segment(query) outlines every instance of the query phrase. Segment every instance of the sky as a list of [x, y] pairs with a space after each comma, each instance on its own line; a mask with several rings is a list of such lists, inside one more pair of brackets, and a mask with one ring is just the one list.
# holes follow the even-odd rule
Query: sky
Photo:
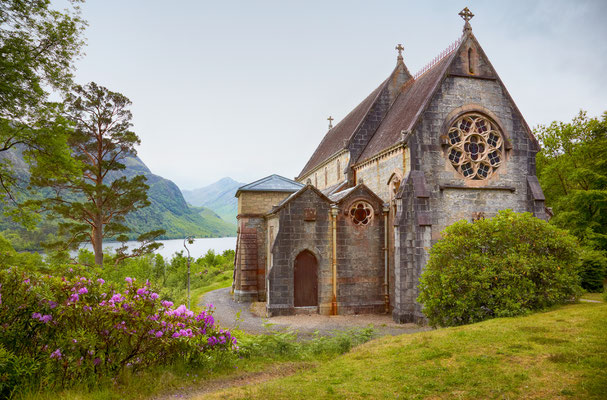
[[76, 82], [83, 84], [94, 81], [131, 99], [134, 129], [142, 141], [137, 153], [154, 173], [172, 180], [182, 189], [196, 189], [228, 176], [245, 184], [273, 173], [292, 178], [297, 176], [327, 131], [329, 114], [338, 122], [389, 75], [396, 63], [396, 43], [404, 44], [404, 61], [413, 74], [460, 36], [464, 23], [457, 13], [467, 5], [476, 16], [470, 21], [474, 33], [529, 125], [547, 124], [554, 120], [569, 121], [583, 108], [592, 116], [601, 115], [607, 108], [607, 1], [574, 0], [514, 1], [353, 1], [283, 1], [89, 0], [81, 8], [87, 22], [85, 56], [76, 62]]

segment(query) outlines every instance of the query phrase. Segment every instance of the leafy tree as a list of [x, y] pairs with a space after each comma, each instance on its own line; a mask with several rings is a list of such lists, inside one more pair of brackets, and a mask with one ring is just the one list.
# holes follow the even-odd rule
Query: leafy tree
[[451, 326], [473, 323], [491, 318], [515, 316], [538, 310], [573, 299], [581, 293], [577, 265], [579, 254], [579, 246], [575, 237], [549, 223], [534, 217], [530, 213], [518, 214], [506, 209], [493, 218], [483, 219], [471, 223], [464, 220], [447, 227], [442, 233], [442, 238], [431, 248], [429, 260], [420, 279], [418, 302], [423, 303], [423, 311], [431, 325]]
[[607, 111], [602, 115], [602, 119], [588, 117], [582, 110], [570, 123], [553, 122], [549, 125], [536, 128], [535, 133], [542, 145], [542, 150], [537, 156], [538, 176], [546, 197], [547, 205], [553, 208], [554, 214], [553, 223], [568, 230], [582, 241], [587, 246], [604, 251], [607, 250]]
[[600, 118], [590, 118], [582, 110], [570, 123], [554, 122], [547, 126], [539, 126], [535, 132], [543, 147], [537, 158], [538, 175], [546, 197], [547, 205], [553, 207], [554, 215], [551, 222], [560, 227], [566, 229], [579, 238], [585, 248], [580, 259], [580, 275], [582, 279], [582, 285], [586, 290], [600, 291], [607, 274], [607, 111]]
[[0, 185], [7, 195], [11, 198], [19, 177], [15, 172], [10, 158], [5, 156], [7, 152], [17, 150], [23, 152], [27, 161], [35, 164], [40, 155], [46, 155], [48, 159], [55, 158], [55, 167], [64, 161], [69, 164], [68, 150], [65, 144], [65, 136], [64, 121], [60, 118], [56, 104], [47, 102], [50, 90], [66, 91], [71, 85], [74, 60], [80, 55], [83, 44], [82, 33], [86, 23], [81, 19], [78, 4], [82, 0], [70, 0], [70, 7], [63, 11], [53, 10], [49, 0], [3, 0], [0, 4], [0, 155], [3, 155], [0, 165]]
[[[59, 234], [66, 238], [60, 242], [53, 243], [56, 248], [73, 248], [83, 241], [91, 241], [95, 256], [95, 264], [103, 266], [103, 238], [116, 238], [121, 241], [126, 241], [128, 229], [124, 224], [125, 217], [129, 212], [148, 206], [146, 178], [140, 174], [129, 179], [119, 173], [126, 168], [123, 162], [126, 156], [136, 155], [135, 145], [140, 143], [138, 136], [130, 130], [132, 113], [127, 109], [131, 102], [123, 94], [116, 93], [92, 82], [85, 86], [75, 86], [65, 100], [65, 110], [67, 118], [75, 125], [68, 141], [73, 157], [79, 164], [80, 173], [61, 175], [32, 175], [32, 182], [39, 186], [52, 188], [54, 193], [53, 197], [39, 202], [55, 215], [61, 216], [66, 221], [59, 224]], [[141, 246], [130, 255], [126, 255], [126, 245], [119, 249], [115, 262], [131, 256], [139, 255], [151, 251], [160, 245], [152, 240], [164, 231], [153, 231], [140, 235]]]

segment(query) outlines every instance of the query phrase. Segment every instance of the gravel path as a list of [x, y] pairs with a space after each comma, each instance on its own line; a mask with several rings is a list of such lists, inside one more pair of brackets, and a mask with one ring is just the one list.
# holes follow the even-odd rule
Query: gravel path
[[[317, 314], [309, 315], [283, 316], [268, 318], [262, 318], [253, 314], [250, 309], [252, 303], [241, 303], [235, 302], [230, 294], [230, 287], [209, 292], [202, 299], [202, 305], [213, 304], [215, 309], [214, 315], [219, 324], [224, 327], [231, 328], [237, 327], [249, 333], [258, 334], [265, 333], [269, 330], [295, 330], [303, 334], [311, 334], [318, 330], [321, 334], [328, 334], [336, 330], [345, 330], [355, 328], [362, 328], [372, 325], [378, 335], [395, 335], [430, 330], [430, 327], [424, 327], [414, 324], [396, 324], [389, 315], [379, 315], [375, 314], [357, 315], [326, 316]], [[240, 312], [238, 322], [237, 316]]]

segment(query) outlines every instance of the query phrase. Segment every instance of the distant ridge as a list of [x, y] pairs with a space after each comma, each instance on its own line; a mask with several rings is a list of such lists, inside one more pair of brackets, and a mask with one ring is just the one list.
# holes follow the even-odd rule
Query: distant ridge
[[[156, 229], [163, 229], [167, 232], [159, 239], [179, 239], [187, 236], [204, 237], [215, 237], [236, 236], [236, 224], [228, 222], [207, 207], [189, 207], [180, 190], [174, 182], [157, 175], [153, 174], [140, 158], [130, 156], [122, 160], [126, 167], [123, 171], [113, 172], [110, 179], [115, 179], [121, 176], [126, 176], [130, 178], [137, 175], [144, 175], [147, 179], [146, 183], [149, 187], [148, 196], [151, 205], [128, 215], [126, 219], [126, 224], [132, 231], [127, 235], [134, 240], [139, 234]], [[0, 233], [9, 238], [15, 247], [20, 250], [31, 250], [40, 248], [40, 243], [46, 239], [46, 235], [56, 232], [56, 222], [44, 222], [38, 230], [27, 231], [4, 216], [0, 215]], [[16, 151], [4, 152], [2, 159], [9, 159], [22, 180], [27, 180], [29, 175], [28, 166], [23, 160], [20, 152]]]
[[204, 187], [192, 190], [181, 190], [186, 201], [191, 205], [197, 207], [205, 207], [212, 210], [216, 213], [224, 220], [232, 224], [236, 224], [237, 206], [237, 200], [234, 196], [238, 188], [245, 183], [238, 182], [229, 177], [225, 177], [214, 183]]

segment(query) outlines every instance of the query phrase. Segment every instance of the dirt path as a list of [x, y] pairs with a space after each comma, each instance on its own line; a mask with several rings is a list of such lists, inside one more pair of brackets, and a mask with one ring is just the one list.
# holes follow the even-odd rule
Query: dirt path
[[250, 333], [259, 334], [266, 333], [270, 330], [296, 330], [302, 334], [311, 334], [317, 331], [321, 334], [328, 334], [336, 330], [346, 330], [354, 328], [363, 328], [372, 325], [378, 336], [389, 335], [396, 335], [429, 330], [430, 328], [412, 324], [396, 324], [389, 315], [378, 315], [372, 314], [335, 316], [309, 315], [284, 316], [268, 318], [262, 318], [253, 314], [250, 310], [251, 303], [238, 303], [233, 300], [230, 294], [230, 287], [209, 292], [203, 297], [202, 304], [213, 304], [215, 308], [214, 315], [219, 324], [228, 328], [238, 328]]
[[273, 364], [263, 371], [252, 373], [247, 373], [235, 376], [231, 376], [215, 380], [207, 381], [202, 383], [203, 387], [197, 388], [191, 388], [178, 391], [163, 396], [155, 397], [149, 400], [170, 400], [175, 399], [202, 400], [209, 394], [218, 392], [224, 389], [249, 385], [256, 384], [275, 379], [292, 375], [302, 370], [311, 368], [316, 364], [308, 362], [289, 362]]
[[[336, 316], [308, 315], [285, 316], [269, 318], [262, 318], [253, 314], [250, 309], [251, 303], [236, 303], [230, 294], [230, 288], [226, 288], [212, 291], [204, 295], [201, 301], [201, 305], [214, 304], [214, 317], [221, 326], [232, 329], [237, 327], [249, 333], [258, 334], [264, 334], [270, 331], [295, 330], [304, 338], [317, 331], [321, 334], [330, 334], [337, 330], [341, 331], [356, 328], [364, 328], [372, 325], [377, 336], [405, 334], [428, 330], [431, 328], [410, 324], [396, 324], [389, 315], [358, 315]], [[187, 399], [192, 400], [200, 400], [213, 393], [232, 387], [237, 387], [260, 383], [274, 379], [291, 375], [305, 369], [311, 368], [316, 364], [308, 362], [274, 363], [261, 372], [245, 373], [202, 382], [199, 387], [192, 387], [153, 398], [153, 400]]]

